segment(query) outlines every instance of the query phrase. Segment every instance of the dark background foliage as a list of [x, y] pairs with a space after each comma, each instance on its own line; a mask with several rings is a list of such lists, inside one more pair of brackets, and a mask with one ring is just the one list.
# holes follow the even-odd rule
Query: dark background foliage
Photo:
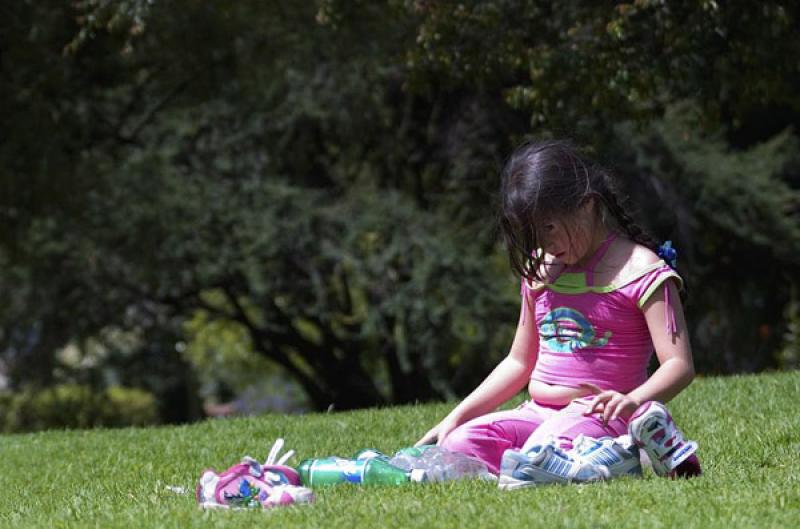
[[473, 3], [449, 1], [175, 2], [88, 0], [69, 2], [17, 0], [0, 7], [0, 113], [6, 128], [0, 141], [0, 288], [6, 294], [0, 310], [0, 367], [10, 391], [29, 396], [53, 387], [136, 388], [154, 395], [160, 421], [185, 421], [202, 416], [200, 400], [227, 398], [257, 381], [270, 381], [262, 391], [286, 392], [284, 381], [298, 386], [304, 407], [341, 409], [451, 397], [471, 390], [509, 346], [518, 312], [517, 287], [497, 238], [495, 201], [500, 166], [515, 144], [529, 137], [572, 137], [620, 175], [636, 217], [659, 239], [672, 239], [679, 250], [679, 269], [690, 287], [687, 308], [697, 366], [704, 373], [730, 373], [794, 367], [799, 363], [800, 163], [796, 126], [800, 120], [798, 8], [791, 2], [602, 3], [507, 0]]

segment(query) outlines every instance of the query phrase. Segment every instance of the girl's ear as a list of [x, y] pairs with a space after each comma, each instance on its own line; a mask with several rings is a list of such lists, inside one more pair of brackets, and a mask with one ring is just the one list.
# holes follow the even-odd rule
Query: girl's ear
[[593, 193], [582, 198], [579, 208], [585, 213], [592, 213], [597, 211], [598, 203], [597, 197]]
[[605, 225], [605, 208], [603, 202], [598, 196], [592, 194], [583, 198], [579, 208], [586, 219], [592, 219], [592, 222], [599, 222]]

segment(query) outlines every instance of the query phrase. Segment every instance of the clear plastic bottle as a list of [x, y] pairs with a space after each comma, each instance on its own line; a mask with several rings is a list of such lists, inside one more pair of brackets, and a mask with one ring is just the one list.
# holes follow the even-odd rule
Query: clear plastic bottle
[[389, 463], [404, 470], [409, 471], [415, 468], [421, 468], [422, 463], [419, 462], [420, 457], [429, 449], [437, 449], [436, 445], [423, 445], [418, 447], [410, 447], [404, 448], [396, 452], [394, 456], [389, 459]]
[[432, 482], [440, 482], [466, 478], [480, 478], [491, 479], [492, 477], [486, 465], [478, 460], [460, 453], [453, 452], [434, 445], [428, 445], [420, 447], [405, 449], [398, 452], [390, 459], [389, 463], [408, 472], [415, 472], [418, 476], [422, 471], [424, 474], [423, 481]]

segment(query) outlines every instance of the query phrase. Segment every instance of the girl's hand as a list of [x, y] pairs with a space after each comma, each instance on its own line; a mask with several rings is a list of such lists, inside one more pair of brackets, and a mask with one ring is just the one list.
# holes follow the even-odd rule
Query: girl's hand
[[428, 431], [420, 440], [416, 442], [414, 446], [418, 446], [435, 443], [440, 446], [449, 433], [458, 426], [458, 422], [448, 416], [435, 426]]
[[432, 428], [421, 438], [413, 445], [416, 447], [423, 445], [431, 444], [438, 439], [439, 424], [438, 424]]
[[607, 425], [609, 421], [612, 421], [620, 417], [627, 419], [633, 414], [640, 404], [627, 395], [613, 390], [603, 390], [594, 384], [588, 383], [581, 383], [580, 387], [587, 389], [596, 396], [587, 405], [587, 410], [583, 415], [589, 415], [595, 413], [602, 413], [603, 424]]

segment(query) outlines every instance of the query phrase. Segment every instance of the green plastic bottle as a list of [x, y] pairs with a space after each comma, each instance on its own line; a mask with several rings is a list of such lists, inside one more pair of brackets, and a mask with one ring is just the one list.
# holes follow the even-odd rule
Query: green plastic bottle
[[436, 445], [420, 445], [422, 446], [414, 447], [415, 446], [404, 448], [398, 451], [396, 455], [401, 455], [413, 457], [419, 457], [429, 449], [436, 448]]
[[398, 468], [379, 458], [375, 458], [363, 460], [348, 460], [340, 458], [333, 457], [322, 459], [308, 459], [301, 462], [297, 469], [303, 484], [310, 487], [347, 483], [367, 485], [399, 485], [414, 481], [420, 481], [424, 479], [422, 473], [410, 473]]
[[306, 486], [319, 485], [328, 485], [343, 482], [341, 467], [347, 460], [336, 457], [327, 457], [329, 458], [308, 459], [301, 461], [297, 468], [302, 484]]
[[353, 471], [356, 473], [360, 473], [359, 478], [361, 483], [365, 485], [399, 485], [407, 483], [411, 480], [411, 476], [407, 472], [388, 463], [388, 461], [380, 458], [375, 458], [364, 461], [358, 461]]

